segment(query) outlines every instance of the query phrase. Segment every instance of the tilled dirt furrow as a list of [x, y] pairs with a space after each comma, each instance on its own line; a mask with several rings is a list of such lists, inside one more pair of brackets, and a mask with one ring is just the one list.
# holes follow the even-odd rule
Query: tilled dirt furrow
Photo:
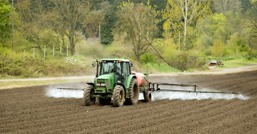
[[[257, 79], [253, 76], [251, 77], [242, 78], [232, 79], [227, 79], [219, 81], [209, 82], [209, 84], [204, 86], [211, 88], [212, 89], [222, 90], [220, 91], [224, 90], [235, 91], [235, 88], [236, 90], [238, 85], [242, 85], [247, 82], [247, 83], [250, 82], [257, 81]], [[241, 89], [240, 91], [242, 91]], [[254, 78], [256, 79], [253, 79]]]
[[[254, 128], [256, 128], [257, 121], [257, 117], [253, 115], [255, 114], [254, 113], [250, 113], [247, 111], [248, 112], [244, 114], [246, 115], [238, 115], [239, 118], [227, 119], [227, 121], [223, 122], [222, 120], [222, 123], [226, 125], [227, 129], [225, 129], [224, 133], [232, 133], [230, 134], [239, 133], [247, 133], [245, 132], [257, 133], [256, 129], [254, 132]], [[217, 132], [220, 133], [222, 132], [220, 128]], [[222, 126], [218, 126], [216, 127], [220, 127]], [[229, 120], [231, 121], [228, 121]]]
[[[243, 83], [246, 82], [250, 82], [248, 81], [250, 79], [252, 81], [256, 81], [257, 79], [253, 74], [248, 75], [250, 74], [243, 75], [245, 74], [240, 75], [240, 78], [237, 74], [237, 76], [232, 76], [235, 74], [228, 74], [226, 75], [216, 75], [218, 76], [212, 75], [204, 75], [200, 77], [203, 77], [199, 79], [192, 77], [188, 77], [188, 80], [192, 83], [200, 84], [204, 86], [210, 86], [223, 85], [227, 83], [234, 82], [232, 83], [237, 82], [237, 84]], [[247, 78], [248, 80], [246, 80]]]
[[[189, 105], [184, 103], [185, 106], [172, 105], [168, 106], [162, 106], [159, 108], [155, 108], [151, 110], [150, 110], [144, 114], [144, 112], [141, 112], [138, 114], [137, 115], [133, 114], [134, 111], [126, 113], [123, 117], [122, 119], [117, 118], [112, 119], [108, 119], [108, 122], [111, 123], [110, 126], [112, 128], [111, 130], [112, 132], [110, 133], [115, 133], [115, 128], [120, 129], [121, 126], [122, 128], [122, 130], [126, 130], [126, 127], [136, 124], [137, 124], [139, 127], [141, 123], [145, 123], [150, 122], [151, 118], [156, 117], [157, 119], [160, 114], [164, 114], [162, 111], [163, 108], [167, 109], [166, 112], [170, 114], [175, 115], [180, 112], [177, 111], [181, 111], [181, 107], [187, 107], [187, 105]], [[103, 130], [108, 130], [109, 128], [108, 126], [100, 127], [101, 125], [98, 126], [88, 130], [85, 131], [88, 132], [93, 132], [95, 131], [100, 133]], [[147, 121], [142, 121], [142, 118], [147, 118]], [[190, 101], [189, 103], [191, 104]]]
[[[62, 108], [57, 110], [53, 107], [53, 109], [50, 108], [49, 110], [54, 111], [56, 111], [56, 115], [55, 113], [47, 114], [49, 113], [40, 112], [45, 114], [34, 116], [37, 118], [33, 120], [33, 118], [31, 119], [31, 116], [25, 116], [25, 118], [20, 118], [14, 122], [19, 122], [20, 120], [32, 120], [32, 122], [31, 123], [27, 123], [26, 126], [22, 126], [28, 128], [31, 124], [34, 125], [40, 124], [46, 126], [48, 126], [49, 123], [51, 127], [51, 122], [55, 122], [56, 120], [61, 122], [62, 120], [62, 118], [68, 121], [68, 122], [72, 121], [77, 122], [77, 120], [80, 120], [83, 115], [78, 115], [78, 113], [80, 113], [84, 110], [77, 112], [73, 110], [74, 111], [67, 110], [64, 106], [62, 110]], [[84, 109], [85, 112], [88, 111], [92, 112], [90, 113], [94, 113], [96, 114], [91, 116], [94, 117], [96, 117], [98, 115], [105, 115], [106, 113], [103, 113], [106, 112], [99, 108], [102, 107], [100, 106], [93, 106], [89, 107], [81, 106], [77, 106], [81, 108], [79, 109]], [[94, 107], [96, 107], [100, 109], [98, 111], [95, 111], [89, 110]], [[16, 126], [16, 124], [15, 123], [13, 124], [9, 124], [9, 126]], [[110, 108], [114, 110], [116, 109], [110, 106], [109, 108]], [[112, 110], [110, 110], [110, 113], [112, 113]], [[102, 113], [101, 113], [102, 110], [104, 112]], [[51, 115], [52, 114], [55, 116], [52, 116]], [[51, 116], [50, 117], [48, 117], [49, 115]], [[126, 111], [131, 111], [129, 110], [128, 110]], [[87, 119], [86, 117], [85, 120]], [[149, 107], [151, 107], [150, 105]], [[121, 113], [123, 113], [122, 111]], [[84, 113], [86, 114], [88, 113]], [[108, 115], [108, 113], [106, 114]], [[100, 111], [100, 114], [99, 113]], [[57, 115], [58, 114], [60, 115]], [[68, 120], [69, 119], [71, 120]], [[47, 123], [44, 123], [45, 122]]]
[[[211, 115], [205, 116], [202, 120], [198, 120], [188, 123], [190, 124], [185, 124], [186, 127], [190, 127], [190, 126], [194, 128], [193, 132], [191, 133], [197, 133], [202, 130], [204, 130], [206, 131], [210, 129], [207, 127], [212, 127], [218, 124], [224, 120], [228, 119], [229, 120], [234, 117], [237, 117], [233, 115], [233, 113], [238, 112], [246, 108], [248, 108], [248, 106], [243, 103], [244, 104], [240, 104], [234, 103], [237, 105], [235, 105], [229, 106], [228, 105], [226, 109], [213, 110], [215, 111], [209, 114]], [[242, 107], [237, 108], [239, 107], [237, 106], [235, 106], [238, 105]], [[252, 102], [250, 105], [254, 105]], [[198, 123], [203, 125], [197, 125]], [[251, 110], [250, 108], [249, 110]]]
[[[168, 128], [172, 127], [173, 129], [176, 133], [180, 133], [180, 130], [183, 128], [193, 128], [189, 126], [191, 125], [187, 125], [190, 127], [184, 126], [188, 124], [188, 123], [190, 124], [193, 122], [200, 123], [198, 122], [204, 119], [210, 115], [215, 115], [215, 113], [213, 109], [218, 110], [223, 108], [221, 107], [217, 107], [220, 105], [230, 105], [234, 103], [232, 102], [222, 101], [218, 101], [220, 102], [217, 102], [212, 105], [208, 105], [202, 108], [196, 105], [197, 106], [193, 106], [190, 108], [194, 107], [196, 110], [192, 113], [188, 112], [183, 115], [170, 118], [170, 116], [166, 117], [167, 116], [163, 117], [167, 119], [160, 121], [159, 120], [158, 127], [153, 127], [152, 129], [148, 129], [152, 132], [156, 133], [161, 129]], [[170, 122], [170, 120], [172, 120], [175, 122]], [[150, 128], [152, 127], [151, 125]], [[199, 114], [200, 113], [202, 114]], [[182, 126], [184, 127], [181, 127]]]
[[197, 84], [202, 89], [210, 89], [226, 91], [240, 92], [250, 97], [248, 100], [241, 100], [237, 99], [227, 100], [162, 100], [146, 103], [139, 101], [139, 104], [131, 106], [124, 106], [119, 108], [115, 108], [111, 105], [104, 106], [98, 105], [87, 107], [82, 105], [82, 99], [50, 98], [45, 96], [47, 86], [41, 86], [4, 90], [0, 90], [0, 133], [198, 133], [249, 133], [247, 134], [257, 133], [257, 107], [257, 71], [220, 75], [191, 75], [156, 77], [150, 77], [150, 81], [161, 82], [193, 84]]
[[[226, 130], [229, 133], [231, 133], [229, 129], [228, 131], [227, 129], [232, 128], [238, 125], [240, 125], [246, 121], [249, 121], [253, 118], [249, 118], [249, 120], [247, 120], [247, 116], [249, 116], [251, 115], [253, 110], [257, 108], [254, 107], [256, 106], [256, 102], [252, 101], [251, 102], [251, 103], [240, 105], [234, 109], [229, 111], [225, 112], [223, 116], [219, 118], [216, 118], [216, 121], [214, 120], [210, 122], [207, 121], [206, 123], [207, 125], [196, 131], [193, 133], [197, 133], [200, 131], [207, 131], [211, 133], [217, 133], [217, 132], [221, 133], [225, 133]], [[236, 113], [237, 113], [236, 116], [232, 115]], [[230, 122], [234, 122], [232, 123], [230, 125]], [[246, 130], [243, 131], [247, 132]], [[247, 111], [244, 110], [248, 109], [247, 110]], [[256, 98], [255, 101], [257, 100]]]
[[[185, 107], [184, 107], [178, 111], [173, 112], [174, 110], [171, 106], [169, 111], [168, 108], [166, 108], [167, 110], [162, 112], [157, 115], [156, 114], [152, 114], [147, 118], [145, 117], [146, 122], [142, 122], [142, 120], [137, 118], [132, 118], [131, 121], [133, 123], [125, 124], [127, 125], [118, 124], [114, 126], [120, 125], [118, 126], [122, 127], [122, 131], [121, 132], [125, 132], [133, 128], [134, 131], [138, 131], [137, 130], [133, 124], [134, 123], [136, 123], [137, 124], [137, 128], [139, 128], [144, 127], [142, 128], [150, 127], [154, 127], [156, 123], [158, 125], [164, 122], [170, 121], [171, 120], [175, 120], [182, 117], [193, 115], [200, 109], [204, 109], [208, 110], [208, 107], [216, 107], [212, 105], [216, 105], [216, 104], [211, 102], [207, 103], [203, 103], [203, 105], [200, 104], [200, 106], [196, 101], [196, 103], [189, 105], [188, 105]], [[117, 131], [121, 131], [113, 129], [111, 133], [115, 133]], [[196, 107], [198, 107], [198, 109], [191, 108], [195, 106]], [[199, 107], [197, 106], [198, 104], [199, 106]]]
[[[42, 101], [40, 106], [40, 102], [33, 102], [32, 104], [28, 103], [27, 104], [24, 108], [24, 106], [19, 110], [15, 112], [14, 112], [15, 110], [12, 111], [15, 113], [10, 113], [10, 110], [8, 115], [2, 119], [5, 120], [9, 120], [11, 116], [12, 117], [16, 119], [13, 120], [13, 122], [15, 122], [21, 118], [25, 120], [28, 119], [33, 119], [33, 117], [41, 118], [40, 117], [41, 115], [44, 119], [46, 117], [43, 115], [49, 115], [55, 117], [64, 113], [68, 110], [74, 112], [74, 109], [71, 110], [71, 104], [68, 105], [66, 104], [70, 102], [65, 101], [61, 101], [57, 103], [55, 104], [57, 105], [49, 105], [49, 103], [42, 103]], [[42, 115], [37, 113], [45, 113]], [[19, 118], [15, 118], [17, 117], [19, 117]], [[76, 106], [75, 109], [77, 108]], [[61, 110], [64, 109], [66, 110]], [[54, 111], [56, 112], [53, 112]], [[28, 116], [29, 115], [31, 116]]]
[[[105, 124], [109, 124], [113, 122], [117, 122], [114, 120], [116, 120], [119, 122], [126, 121], [126, 118], [124, 120], [124, 117], [129, 117], [128, 115], [131, 115], [140, 117], [143, 112], [148, 110], [147, 109], [147, 108], [137, 105], [132, 107], [134, 107], [133, 109], [135, 110], [126, 110], [127, 111], [117, 113], [116, 111], [120, 109], [118, 108], [111, 108], [113, 109], [117, 109], [112, 112], [108, 114], [109, 113], [101, 113], [103, 114], [97, 113], [89, 113], [87, 117], [79, 116], [73, 117], [75, 116], [71, 116], [70, 121], [67, 117], [68, 123], [64, 125], [66, 126], [62, 126], [62, 130], [61, 128], [60, 131], [68, 130], [71, 128], [69, 127], [78, 126], [77, 128], [82, 124], [86, 124], [86, 125], [82, 127], [89, 129], [100, 126], [105, 126]], [[53, 127], [52, 131], [54, 133], [58, 133], [59, 129], [54, 129]], [[153, 110], [152, 106], [151, 106], [149, 110]], [[164, 103], [164, 105], [166, 104], [173, 105], [169, 103]], [[97, 116], [99, 118], [91, 118]], [[48, 130], [52, 129], [50, 128], [46, 129]], [[104, 131], [104, 127], [100, 129], [103, 129]], [[116, 113], [118, 114], [113, 114]], [[159, 108], [158, 110], [160, 110]], [[158, 114], [158, 111], [157, 112]]]

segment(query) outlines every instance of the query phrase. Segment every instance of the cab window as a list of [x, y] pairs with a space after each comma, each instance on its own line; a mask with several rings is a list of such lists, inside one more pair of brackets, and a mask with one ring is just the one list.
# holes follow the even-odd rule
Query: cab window
[[101, 68], [100, 75], [102, 75], [112, 73], [117, 73], [121, 74], [121, 67], [120, 63], [116, 63], [113, 61], [109, 61], [111, 62], [102, 62], [101, 64]]
[[130, 74], [129, 69], [129, 64], [125, 62], [123, 64], [123, 74], [128, 75]]

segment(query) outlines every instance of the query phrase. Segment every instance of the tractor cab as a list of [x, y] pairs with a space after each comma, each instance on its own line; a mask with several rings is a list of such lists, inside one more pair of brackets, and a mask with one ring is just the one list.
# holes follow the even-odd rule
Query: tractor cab
[[126, 87], [126, 83], [130, 80], [129, 77], [129, 76], [133, 77], [134, 76], [131, 72], [131, 68], [133, 65], [133, 63], [128, 60], [120, 59], [119, 60], [113, 59], [102, 59], [102, 60], [91, 63], [94, 68], [96, 65], [96, 77], [94, 80], [95, 95], [96, 94], [101, 94], [101, 96], [106, 95], [111, 95], [113, 92], [113, 90], [116, 85], [120, 85], [123, 86], [124, 90]]
[[[104, 79], [109, 76], [113, 76], [114, 80], [113, 82], [116, 83], [120, 83], [124, 84], [126, 81], [126, 76], [127, 78], [130, 74], [131, 76], [131, 68], [133, 65], [133, 63], [123, 59], [122, 60], [108, 59], [102, 59], [104, 60], [96, 61], [97, 63], [96, 79], [100, 79], [104, 78]], [[93, 67], [95, 66], [95, 62], [92, 63]]]

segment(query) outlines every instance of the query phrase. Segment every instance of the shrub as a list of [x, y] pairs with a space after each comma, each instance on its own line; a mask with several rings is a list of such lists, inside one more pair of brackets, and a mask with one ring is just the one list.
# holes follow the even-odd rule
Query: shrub
[[205, 64], [205, 61], [201, 59], [198, 53], [194, 51], [188, 51], [184, 52], [176, 49], [174, 46], [171, 46], [167, 48], [164, 53], [163, 56], [165, 58], [169, 65], [180, 70], [184, 71], [190, 68], [194, 68], [201, 67]]
[[146, 53], [141, 56], [140, 57], [140, 62], [144, 64], [149, 63], [154, 63], [156, 58], [155, 55], [154, 55], [151, 53]]
[[215, 42], [214, 43], [212, 49], [212, 56], [220, 57], [224, 56], [225, 52], [225, 50], [223, 42], [220, 40]]
[[249, 49], [246, 57], [248, 60], [256, 59], [257, 57], [257, 51], [255, 50], [250, 49], [250, 51]]
[[[37, 58], [27, 57], [23, 58], [23, 53], [15, 53], [8, 49], [0, 49], [0, 75], [3, 76], [9, 76], [30, 77], [49, 76], [53, 76], [74, 75], [83, 75], [88, 74], [95, 71], [92, 70], [88, 70], [90, 64], [84, 62], [87, 60], [84, 58], [79, 57], [76, 61], [77, 62], [66, 62], [66, 58], [58, 59], [51, 59], [45, 60], [41, 58]], [[92, 62], [92, 60], [89, 61]], [[74, 58], [76, 57], [71, 57]]]
[[132, 50], [131, 46], [126, 45], [122, 44], [119, 44], [115, 42], [112, 44], [107, 46], [106, 53], [107, 53], [106, 56], [108, 58], [121, 58], [132, 59], [130, 58], [134, 56], [134, 54]]
[[98, 43], [100, 42], [96, 42], [88, 43], [85, 41], [81, 41], [81, 42], [77, 44], [75, 50], [76, 48], [76, 54], [81, 55], [88, 57], [97, 58], [101, 58], [105, 57], [106, 53], [106, 47], [100, 44]]

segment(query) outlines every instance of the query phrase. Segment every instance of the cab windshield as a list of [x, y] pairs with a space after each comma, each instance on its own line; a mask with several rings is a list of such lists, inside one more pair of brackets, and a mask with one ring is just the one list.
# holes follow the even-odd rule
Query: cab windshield
[[101, 68], [100, 75], [102, 75], [112, 73], [116, 73], [121, 74], [121, 63], [116, 62], [112, 61], [107, 61], [109, 62], [102, 62], [101, 64]]

